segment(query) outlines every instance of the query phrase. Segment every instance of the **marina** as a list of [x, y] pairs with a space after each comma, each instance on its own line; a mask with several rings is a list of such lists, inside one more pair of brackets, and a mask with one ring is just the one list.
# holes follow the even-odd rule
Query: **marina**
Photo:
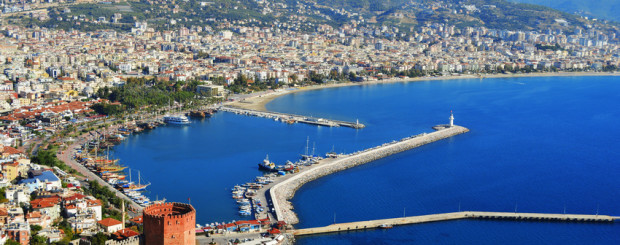
[[368, 149], [350, 154], [324, 160], [313, 166], [283, 181], [279, 182], [269, 189], [268, 194], [272, 203], [274, 218], [279, 221], [284, 221], [288, 224], [294, 224], [298, 223], [298, 219], [293, 210], [292, 204], [288, 200], [292, 198], [296, 190], [306, 183], [326, 175], [383, 158], [397, 153], [460, 134], [468, 132], [468, 129], [460, 126], [452, 125], [452, 121], [449, 125], [440, 125], [433, 127], [437, 131], [430, 133], [424, 133], [405, 138]]
[[232, 108], [234, 107], [222, 106], [219, 110], [233, 113], [238, 114], [268, 118], [286, 123], [292, 124], [297, 122], [302, 123], [313, 125], [331, 127], [348, 127], [356, 129], [361, 129], [366, 126], [358, 121], [354, 122], [351, 122], [336, 120], [314, 117], [291, 114], [275, 112], [260, 111], [248, 109]]
[[[258, 165], [258, 169], [267, 172], [264, 176], [258, 176], [254, 182], [250, 182], [241, 186], [237, 185], [232, 190], [232, 196], [240, 206], [239, 214], [245, 216], [253, 215], [255, 219], [268, 218], [274, 222], [283, 221], [289, 224], [296, 224], [298, 220], [288, 199], [292, 198], [296, 190], [303, 184], [323, 176], [385, 157], [423, 145], [460, 134], [468, 132], [468, 128], [453, 125], [454, 118], [451, 114], [449, 124], [433, 126], [436, 131], [431, 133], [424, 133], [383, 144], [372, 148], [348, 154], [341, 154], [327, 153], [325, 158], [314, 155], [314, 149], [310, 156], [308, 150], [309, 138], [307, 141], [305, 153], [299, 161], [293, 163], [289, 161], [284, 165], [277, 165], [269, 160], [268, 156]], [[262, 205], [268, 203], [267, 207]]]
[[[117, 194], [132, 204], [133, 208], [138, 210], [149, 205], [156, 203], [162, 203], [166, 200], [151, 200], [142, 193], [151, 183], [142, 183], [141, 178], [140, 171], [138, 171], [138, 182], [132, 181], [132, 171], [128, 167], [119, 165], [119, 159], [109, 159], [109, 148], [123, 141], [128, 136], [134, 133], [139, 133], [151, 126], [156, 127], [165, 123], [157, 120], [152, 120], [147, 122], [141, 123], [129, 122], [108, 132], [107, 131], [102, 133], [98, 131], [90, 132], [90, 140], [86, 142], [82, 145], [73, 149], [72, 156], [72, 160], [87, 170], [103, 183], [116, 190]], [[129, 177], [125, 176], [125, 171], [128, 173]]]

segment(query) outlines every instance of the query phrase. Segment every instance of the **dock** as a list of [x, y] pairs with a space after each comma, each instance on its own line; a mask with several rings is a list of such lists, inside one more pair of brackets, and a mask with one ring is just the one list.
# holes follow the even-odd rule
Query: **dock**
[[468, 128], [454, 125], [439, 125], [432, 128], [437, 131], [430, 133], [424, 133], [386, 143], [372, 148], [346, 155], [341, 155], [335, 158], [329, 158], [321, 160], [317, 163], [303, 169], [298, 173], [293, 174], [281, 177], [275, 182], [265, 187], [269, 190], [260, 193], [258, 198], [269, 202], [272, 212], [273, 218], [278, 221], [284, 221], [288, 224], [293, 224], [298, 223], [297, 217], [293, 210], [293, 206], [288, 200], [292, 198], [297, 190], [306, 183], [326, 175], [383, 158], [388, 156], [460, 134], [468, 132]]
[[348, 127], [358, 129], [364, 128], [366, 126], [358, 122], [351, 122], [336, 120], [327, 119], [315, 117], [298, 115], [285, 113], [273, 112], [262, 111], [247, 109], [236, 108], [227, 106], [221, 106], [219, 110], [233, 113], [238, 114], [269, 118], [279, 121], [290, 123], [296, 123], [296, 122], [308, 124], [313, 125], [331, 127]]
[[466, 219], [505, 220], [528, 221], [555, 222], [577, 222], [610, 223], [620, 219], [620, 217], [604, 215], [568, 214], [527, 213], [494, 212], [465, 211], [461, 212], [435, 214], [397, 218], [375, 220], [333, 224], [328, 226], [322, 227], [299, 229], [291, 231], [295, 236], [299, 236], [346, 231], [373, 229], [380, 228], [381, 225], [389, 225], [393, 226], [415, 224], [432, 222], [447, 221]]

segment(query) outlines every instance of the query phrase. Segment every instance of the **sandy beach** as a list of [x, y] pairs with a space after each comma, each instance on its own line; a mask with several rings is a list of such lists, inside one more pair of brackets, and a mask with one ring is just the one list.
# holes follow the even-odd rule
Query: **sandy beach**
[[278, 97], [288, 94], [314, 90], [350, 86], [361, 86], [377, 84], [382, 84], [404, 82], [437, 81], [460, 79], [474, 79], [503, 78], [538, 77], [567, 77], [590, 76], [620, 76], [620, 73], [600, 72], [550, 72], [546, 73], [532, 73], [510, 74], [495, 74], [473, 75], [446, 76], [436, 77], [399, 78], [361, 82], [351, 82], [331, 84], [318, 85], [306, 87], [300, 87], [290, 90], [279, 90], [268, 93], [250, 97], [239, 101], [229, 102], [225, 103], [226, 105], [239, 108], [263, 111], [267, 111], [265, 105]]

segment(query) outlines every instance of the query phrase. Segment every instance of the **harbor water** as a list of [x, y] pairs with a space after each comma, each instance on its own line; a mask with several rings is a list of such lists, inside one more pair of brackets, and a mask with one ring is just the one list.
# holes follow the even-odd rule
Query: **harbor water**
[[[455, 112], [455, 123], [470, 128], [470, 132], [325, 177], [304, 185], [292, 200], [300, 220], [298, 227], [312, 227], [344, 222], [469, 210], [484, 211], [596, 214], [620, 215], [620, 192], [619, 141], [620, 129], [614, 125], [620, 120], [620, 77], [543, 77], [531, 78], [470, 79], [370, 85], [317, 90], [283, 96], [268, 104], [267, 108], [274, 111], [349, 121], [359, 120], [367, 126], [363, 129], [317, 127], [303, 124], [290, 125], [269, 119], [222, 113], [203, 120], [194, 120], [190, 126], [168, 126], [130, 137], [114, 149], [113, 156], [121, 159], [121, 163], [141, 172], [141, 177], [152, 183], [147, 194], [152, 199], [164, 197], [169, 201], [191, 202], [197, 209], [197, 224], [245, 219], [249, 217], [239, 216], [229, 190], [235, 185], [251, 181], [260, 174], [256, 165], [267, 155], [278, 164], [297, 159], [306, 149], [306, 138], [310, 137], [309, 152], [315, 144], [317, 155], [330, 151], [350, 153], [412, 135], [432, 131], [431, 126], [446, 122], [451, 109]], [[396, 227], [390, 229], [316, 236], [298, 238], [298, 244], [391, 244], [396, 243], [451, 244], [459, 243], [506, 244], [540, 243], [549, 244], [620, 244], [620, 226], [614, 224], [550, 223], [464, 220], [459, 221]], [[138, 173], [132, 170], [134, 182]]]

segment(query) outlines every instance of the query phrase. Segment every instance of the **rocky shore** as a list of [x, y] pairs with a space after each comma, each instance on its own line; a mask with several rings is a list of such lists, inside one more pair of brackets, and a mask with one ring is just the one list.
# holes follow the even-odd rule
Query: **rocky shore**
[[279, 183], [272, 187], [268, 192], [271, 197], [277, 220], [284, 221], [288, 224], [295, 224], [299, 222], [298, 218], [294, 212], [292, 203], [288, 201], [292, 198], [297, 190], [306, 183], [324, 176], [382, 158], [420, 146], [456, 135], [468, 132], [468, 129], [460, 126], [444, 127], [436, 127], [437, 131], [431, 133], [418, 135], [409, 137], [362, 151], [343, 156], [333, 159], [326, 159], [321, 161], [317, 166], [303, 170], [294, 176]]

